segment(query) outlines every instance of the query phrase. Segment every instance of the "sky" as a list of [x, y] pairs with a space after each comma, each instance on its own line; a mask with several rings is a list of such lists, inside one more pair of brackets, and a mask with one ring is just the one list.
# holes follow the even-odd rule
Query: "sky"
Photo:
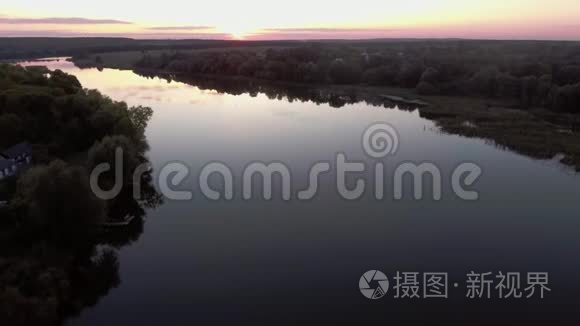
[[183, 39], [191, 38], [264, 40], [269, 39], [352, 39], [375, 38], [465, 38], [488, 39], [543, 39], [580, 40], [580, 0], [402, 0], [398, 1], [384, 0], [333, 1], [327, 0], [296, 0], [292, 1], [234, 0], [171, 0], [155, 1], [131, 0], [50, 0], [0, 0], [5, 3], [0, 6], [0, 37], [9, 36], [117, 36], [137, 38], [160, 38]]

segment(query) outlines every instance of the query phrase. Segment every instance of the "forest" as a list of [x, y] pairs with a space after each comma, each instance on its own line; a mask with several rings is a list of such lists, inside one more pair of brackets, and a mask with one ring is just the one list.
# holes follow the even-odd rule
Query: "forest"
[[0, 60], [29, 59], [63, 56], [85, 56], [94, 53], [129, 51], [141, 51], [163, 49], [171, 49], [175, 50], [217, 48], [247, 46], [278, 45], [287, 45], [298, 43], [294, 41], [266, 41], [246, 42], [222, 40], [141, 40], [126, 38], [105, 38], [107, 37], [73, 38], [43, 37], [9, 37], [7, 38], [0, 38]]
[[[177, 50], [154, 54], [144, 51], [140, 59], [136, 60], [134, 68], [144, 70], [155, 70], [192, 76], [197, 75], [242, 76], [264, 80], [323, 85], [353, 85], [384, 86], [414, 89], [418, 95], [437, 95], [475, 97], [508, 100], [520, 109], [543, 108], [556, 112], [580, 113], [580, 42], [519, 41], [410, 40], [406, 41], [344, 42], [313, 42], [298, 46], [279, 46], [266, 49], [236, 48], [199, 51], [181, 51]], [[96, 65], [107, 65], [100, 56], [95, 56]]]
[[[145, 155], [148, 146], [143, 132], [153, 112], [149, 107], [128, 107], [125, 103], [113, 101], [97, 92], [84, 89], [75, 77], [58, 70], [50, 71], [43, 67], [30, 67], [2, 64], [0, 68], [0, 129], [3, 135], [0, 139], [0, 149], [18, 142], [26, 142], [32, 145], [32, 165], [20, 174], [0, 180], [0, 196], [9, 202], [8, 206], [0, 207], [0, 319], [8, 325], [53, 325], [94, 303], [120, 282], [118, 271], [119, 264], [116, 251], [100, 245], [119, 247], [136, 240], [142, 232], [145, 208], [153, 208], [160, 204], [160, 199], [151, 183], [150, 174], [144, 174], [140, 183], [141, 198], [133, 198], [134, 185], [130, 175], [123, 182], [124, 186], [120, 196], [107, 202], [97, 198], [89, 186], [89, 170], [101, 163], [113, 163], [116, 148], [121, 147], [124, 152], [124, 168], [130, 170], [148, 161]], [[136, 217], [136, 222], [121, 232], [103, 233], [100, 225], [106, 221], [128, 215]], [[104, 174], [101, 182], [104, 189], [114, 182], [112, 175]]]

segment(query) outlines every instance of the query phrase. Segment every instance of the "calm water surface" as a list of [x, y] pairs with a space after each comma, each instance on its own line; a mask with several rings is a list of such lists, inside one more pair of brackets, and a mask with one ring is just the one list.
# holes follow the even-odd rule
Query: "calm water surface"
[[[169, 201], [148, 215], [144, 233], [138, 242], [120, 250], [122, 284], [95, 306], [69, 321], [68, 325], [104, 325], [187, 324], [209, 322], [326, 318], [330, 312], [335, 320], [386, 320], [397, 312], [418, 309], [453, 312], [457, 304], [464, 309], [485, 310], [480, 303], [464, 303], [466, 272], [550, 271], [552, 289], [550, 303], [563, 303], [578, 308], [580, 289], [580, 178], [555, 162], [535, 160], [497, 148], [481, 140], [440, 133], [433, 123], [412, 112], [376, 107], [361, 103], [340, 108], [268, 98], [264, 95], [227, 95], [157, 78], [147, 79], [129, 71], [80, 69], [65, 61], [46, 63], [52, 69], [61, 69], [76, 76], [85, 88], [94, 88], [116, 100], [153, 107], [155, 113], [147, 130], [151, 160], [157, 170], [166, 163], [180, 161], [191, 167], [191, 174], [180, 189], [195, 189], [194, 200], [187, 202]], [[362, 160], [370, 164], [377, 162], [365, 156], [360, 144], [364, 129], [376, 121], [385, 121], [396, 127], [400, 135], [400, 151], [385, 161], [388, 177], [399, 162], [436, 162], [443, 174], [443, 200], [375, 200], [370, 192], [358, 201], [344, 201], [336, 193], [332, 174], [321, 177], [320, 194], [316, 199], [306, 202], [258, 199], [243, 202], [239, 195], [242, 169], [252, 161], [282, 161], [292, 168], [295, 188], [306, 187], [309, 167], [315, 162], [334, 159], [337, 152], [344, 152], [350, 160]], [[425, 300], [401, 302], [388, 298], [376, 303], [363, 298], [358, 289], [358, 279], [368, 269], [379, 269], [390, 275], [398, 271], [425, 272], [449, 272], [451, 281], [461, 285], [450, 291], [451, 300], [431, 302]], [[225, 162], [235, 172], [237, 197], [233, 202], [212, 202], [205, 199], [193, 184], [202, 166], [213, 161]], [[449, 185], [450, 175], [456, 165], [466, 161], [475, 162], [483, 168], [483, 174], [474, 188], [480, 192], [480, 201], [464, 202], [454, 196]], [[543, 309], [542, 302], [514, 302], [520, 310]], [[405, 318], [420, 318], [412, 313]]]

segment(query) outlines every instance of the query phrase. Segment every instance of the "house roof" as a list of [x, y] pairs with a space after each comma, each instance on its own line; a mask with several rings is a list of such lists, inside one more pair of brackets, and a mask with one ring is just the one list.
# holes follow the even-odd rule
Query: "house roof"
[[8, 160], [2, 159], [0, 157], [0, 171], [2, 171], [7, 168], [10, 169], [13, 165], [14, 163]]
[[6, 158], [15, 158], [20, 155], [24, 154], [27, 155], [31, 155], [32, 151], [30, 144], [26, 143], [19, 143], [9, 148], [2, 152], [2, 156]]

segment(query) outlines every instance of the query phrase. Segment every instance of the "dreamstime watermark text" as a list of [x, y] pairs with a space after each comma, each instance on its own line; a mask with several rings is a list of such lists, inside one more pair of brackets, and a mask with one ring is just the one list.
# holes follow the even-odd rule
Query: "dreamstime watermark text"
[[[413, 200], [431, 199], [437, 201], [441, 200], [444, 182], [441, 170], [434, 162], [405, 162], [387, 170], [386, 165], [389, 159], [397, 154], [401, 146], [399, 134], [393, 126], [387, 123], [381, 122], [368, 127], [362, 134], [362, 147], [371, 162], [350, 160], [344, 152], [337, 153], [333, 160], [319, 161], [311, 166], [307, 174], [298, 176], [308, 182], [307, 187], [302, 189], [294, 189], [292, 182], [296, 176], [289, 165], [279, 161], [265, 162], [251, 162], [241, 171], [235, 171], [224, 162], [210, 162], [203, 166], [197, 177], [198, 188], [203, 196], [209, 200], [232, 200], [237, 197], [246, 200], [256, 199], [271, 200], [278, 189], [283, 200], [312, 200], [319, 192], [321, 179], [332, 172], [335, 177], [334, 183], [339, 196], [346, 200], [359, 200], [370, 188], [376, 200], [383, 200], [389, 186], [394, 200], [404, 199], [406, 187], [411, 187]], [[110, 200], [119, 195], [123, 187], [123, 148], [117, 148], [113, 167], [108, 163], [103, 163], [96, 166], [90, 174], [90, 186], [95, 195], [104, 200]], [[192, 174], [189, 167], [181, 162], [170, 162], [159, 168], [157, 179], [158, 190], [166, 199], [178, 201], [192, 200], [194, 195], [192, 190], [178, 190]], [[459, 199], [467, 201], [479, 200], [479, 193], [473, 188], [482, 174], [482, 169], [474, 162], [461, 162], [452, 172], [449, 180], [445, 182]], [[133, 193], [135, 199], [140, 200], [140, 181], [143, 174], [150, 170], [149, 164], [144, 164], [135, 169], [132, 177]], [[109, 189], [102, 189], [99, 181], [103, 173], [114, 172], [114, 186]], [[234, 174], [241, 176], [241, 194], [235, 194]], [[210, 185], [210, 179], [216, 175], [224, 182], [218, 187]], [[257, 193], [257, 180], [261, 181], [261, 194]], [[369, 172], [372, 180], [366, 180], [361, 175]], [[280, 184], [274, 183], [274, 178], [281, 180]], [[406, 178], [411, 178], [411, 183], [405, 183]], [[354, 182], [348, 182], [354, 177]]]

